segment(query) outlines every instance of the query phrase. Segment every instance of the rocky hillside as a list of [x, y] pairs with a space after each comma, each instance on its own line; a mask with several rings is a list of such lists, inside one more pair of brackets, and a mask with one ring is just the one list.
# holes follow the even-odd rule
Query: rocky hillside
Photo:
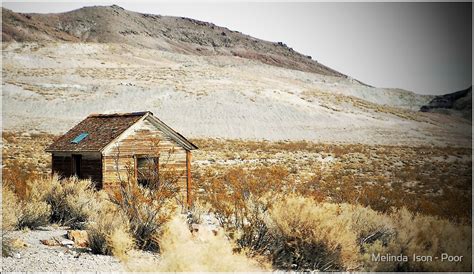
[[420, 95], [405, 90], [370, 87], [326, 67], [307, 57], [292, 50], [282, 43], [273, 43], [261, 40], [208, 23], [185, 18], [142, 14], [112, 7], [89, 7], [61, 14], [20, 14], [3, 9], [2, 51], [3, 69], [2, 95], [3, 103], [3, 129], [9, 131], [42, 131], [59, 134], [64, 132], [91, 113], [151, 111], [162, 120], [187, 137], [245, 139], [289, 140], [398, 145], [434, 145], [471, 146], [471, 122], [461, 116], [419, 112], [421, 106], [428, 104], [435, 97]]
[[270, 42], [259, 39], [209, 23], [187, 18], [144, 14], [125, 10], [118, 6], [102, 6], [86, 7], [65, 13], [51, 14], [28, 14], [16, 13], [10, 10], [2, 8], [3, 19], [2, 26], [2, 41], [32, 42], [47, 41], [90, 42], [107, 43], [118, 43], [178, 53], [184, 53], [196, 55], [213, 55], [236, 56], [252, 60], [257, 60], [266, 64], [331, 76], [346, 77], [342, 74], [315, 61], [309, 56], [302, 55], [286, 45], [282, 42]]
[[470, 144], [470, 122], [457, 116], [418, 112], [419, 108], [429, 102], [433, 97], [417, 95], [404, 90], [372, 88], [344, 78], [281, 68], [233, 56], [200, 56], [173, 53], [121, 44], [85, 43], [14, 43], [3, 46], [3, 126], [5, 130], [38, 131], [62, 133], [92, 112], [122, 112], [150, 110], [161, 119], [187, 137], [208, 137], [280, 140], [308, 140], [329, 142], [425, 145], [430, 144]]
[[467, 119], [471, 120], [472, 110], [472, 87], [452, 93], [447, 94], [443, 95], [437, 96], [431, 100], [428, 104], [421, 107], [420, 111], [425, 112], [437, 112], [451, 114], [459, 114]]

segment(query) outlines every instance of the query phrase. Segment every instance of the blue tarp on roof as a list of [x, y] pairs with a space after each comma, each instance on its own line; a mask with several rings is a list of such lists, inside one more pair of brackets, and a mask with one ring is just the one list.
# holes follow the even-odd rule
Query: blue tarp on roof
[[80, 134], [74, 138], [71, 142], [71, 143], [76, 144], [78, 144], [79, 143], [89, 135], [87, 132], [84, 132]]

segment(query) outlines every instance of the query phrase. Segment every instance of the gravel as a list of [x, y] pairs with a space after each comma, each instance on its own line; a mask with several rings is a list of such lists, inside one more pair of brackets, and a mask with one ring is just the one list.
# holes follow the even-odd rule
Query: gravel
[[57, 228], [49, 226], [35, 230], [15, 231], [4, 234], [4, 238], [11, 239], [18, 239], [23, 241], [29, 246], [15, 249], [11, 257], [3, 257], [1, 267], [2, 272], [35, 271], [66, 271], [70, 272], [85, 271], [104, 271], [108, 272], [117, 271], [125, 271], [120, 262], [115, 258], [111, 256], [91, 254], [89, 250], [82, 248], [69, 248], [61, 246], [46, 246], [39, 241], [55, 237], [61, 241], [66, 239], [66, 231], [67, 227], [61, 227]]

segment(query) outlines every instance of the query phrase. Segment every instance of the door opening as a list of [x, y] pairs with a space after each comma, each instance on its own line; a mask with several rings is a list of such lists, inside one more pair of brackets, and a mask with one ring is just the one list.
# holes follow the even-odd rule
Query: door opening
[[81, 163], [82, 155], [74, 155], [73, 153], [72, 158], [72, 171], [73, 175], [75, 175], [79, 178], [81, 178]]

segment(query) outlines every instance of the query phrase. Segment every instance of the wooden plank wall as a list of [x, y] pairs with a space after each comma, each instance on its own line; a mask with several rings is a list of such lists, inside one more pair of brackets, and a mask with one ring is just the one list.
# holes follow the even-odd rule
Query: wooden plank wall
[[[90, 179], [96, 183], [96, 188], [101, 188], [102, 176], [102, 168], [101, 159], [99, 158], [90, 157], [86, 156], [81, 158], [81, 173], [78, 179]], [[53, 174], [58, 174], [61, 178], [65, 178], [69, 177], [74, 176], [73, 172], [72, 163], [72, 156], [60, 155], [52, 154], [52, 170]]]
[[81, 174], [80, 179], [90, 179], [94, 182], [96, 183], [96, 188], [99, 189], [102, 187], [102, 168], [101, 159], [90, 159], [84, 158], [82, 159], [81, 160]]
[[59, 156], [52, 154], [52, 172], [53, 174], [57, 174], [61, 177], [64, 178], [72, 176], [72, 160], [71, 156]]
[[119, 174], [122, 180], [126, 180], [128, 176], [132, 176], [135, 163], [134, 156], [156, 156], [160, 155], [160, 167], [165, 161], [167, 168], [173, 168], [179, 177], [178, 185], [180, 189], [180, 196], [187, 200], [187, 179], [186, 150], [179, 146], [171, 139], [167, 137], [148, 121], [144, 120], [138, 124], [131, 130], [129, 134], [119, 141], [115, 143], [108, 149], [104, 151], [102, 164], [103, 170], [103, 189], [110, 189], [118, 186], [119, 178]]

